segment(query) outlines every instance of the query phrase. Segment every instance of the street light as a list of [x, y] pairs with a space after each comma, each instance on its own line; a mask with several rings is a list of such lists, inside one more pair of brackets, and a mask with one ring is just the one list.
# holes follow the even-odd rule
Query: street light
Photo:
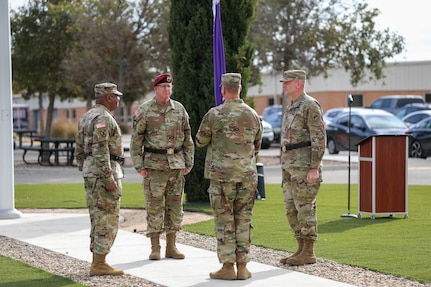
[[348, 126], [348, 213], [346, 214], [342, 214], [341, 217], [346, 218], [357, 218], [357, 215], [351, 214], [350, 211], [350, 187], [351, 167], [351, 140], [351, 107], [353, 100], [352, 94], [348, 94], [349, 115]]

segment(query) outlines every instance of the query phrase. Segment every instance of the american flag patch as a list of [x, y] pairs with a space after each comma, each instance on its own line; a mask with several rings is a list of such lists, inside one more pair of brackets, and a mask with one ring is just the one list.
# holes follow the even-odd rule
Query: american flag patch
[[98, 129], [101, 128], [105, 128], [106, 127], [106, 123], [104, 122], [102, 122], [97, 124], [94, 126]]

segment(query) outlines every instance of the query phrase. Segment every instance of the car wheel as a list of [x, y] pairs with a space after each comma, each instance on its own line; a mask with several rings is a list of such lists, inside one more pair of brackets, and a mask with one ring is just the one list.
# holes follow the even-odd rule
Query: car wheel
[[327, 147], [329, 154], [338, 154], [339, 152], [336, 147], [335, 141], [331, 138], [329, 139], [328, 140]]
[[423, 149], [420, 143], [421, 142], [416, 141], [411, 144], [410, 155], [411, 157], [418, 158], [425, 158], [425, 156], [423, 154]]
[[269, 149], [269, 148], [271, 144], [270, 142], [262, 142], [261, 147], [261, 149]]

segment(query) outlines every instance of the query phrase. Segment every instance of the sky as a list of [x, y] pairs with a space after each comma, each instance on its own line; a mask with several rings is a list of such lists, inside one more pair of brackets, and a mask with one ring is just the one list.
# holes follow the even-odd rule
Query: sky
[[[429, 16], [429, 10], [423, 6], [426, 1], [422, 0], [366, 0], [370, 7], [379, 9], [381, 13], [376, 19], [377, 30], [381, 30], [388, 28], [392, 31], [404, 37], [405, 41], [405, 51], [397, 56], [393, 59], [388, 60], [388, 62], [397, 61], [418, 61], [431, 60], [431, 21], [427, 20]], [[17, 9], [29, 0], [5, 0], [9, 1], [11, 9]]]

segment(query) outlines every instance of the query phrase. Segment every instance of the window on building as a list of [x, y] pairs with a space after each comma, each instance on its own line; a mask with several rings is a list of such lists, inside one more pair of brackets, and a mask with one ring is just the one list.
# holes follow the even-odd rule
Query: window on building
[[431, 103], [431, 93], [426, 93], [425, 96], [425, 102], [427, 103]]
[[[353, 101], [351, 106], [354, 107], [362, 107], [364, 106], [363, 101], [363, 94], [352, 94]], [[347, 107], [349, 103], [349, 100], [347, 97]]]
[[268, 106], [271, 106], [275, 104], [274, 102], [274, 98], [270, 97], [272, 98], [268, 98]]

